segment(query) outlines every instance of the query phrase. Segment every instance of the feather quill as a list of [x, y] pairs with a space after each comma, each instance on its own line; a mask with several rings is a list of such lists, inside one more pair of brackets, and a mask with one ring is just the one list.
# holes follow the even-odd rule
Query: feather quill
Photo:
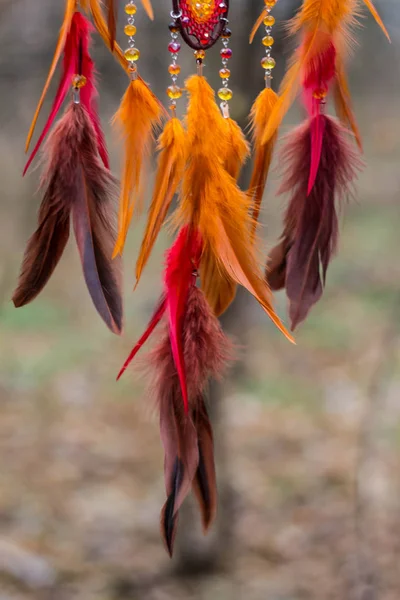
[[107, 12], [107, 23], [110, 41], [110, 48], [113, 53], [114, 50], [116, 36], [118, 9], [117, 0], [105, 0], [105, 5]]

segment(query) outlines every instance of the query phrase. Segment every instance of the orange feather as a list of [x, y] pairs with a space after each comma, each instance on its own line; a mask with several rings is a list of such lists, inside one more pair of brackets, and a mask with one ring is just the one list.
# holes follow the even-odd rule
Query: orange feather
[[334, 89], [334, 99], [336, 114], [345, 126], [351, 129], [355, 137], [356, 142], [361, 152], [363, 150], [360, 132], [355, 119], [351, 106], [350, 93], [347, 81], [344, 67], [341, 61], [337, 60], [336, 71], [336, 79]]
[[234, 179], [238, 178], [242, 167], [245, 161], [250, 156], [250, 148], [242, 131], [238, 124], [231, 118], [226, 118], [224, 119], [226, 130], [226, 155], [224, 165], [226, 170]]
[[[204, 245], [204, 252], [210, 252], [224, 279], [242, 285], [252, 293], [279, 329], [293, 342], [292, 337], [281, 322], [273, 309], [271, 292], [263, 277], [256, 254], [255, 247], [250, 242], [250, 230], [251, 218], [249, 214], [250, 201], [247, 195], [238, 188], [236, 182], [224, 167], [224, 134], [217, 130], [221, 127], [218, 108], [215, 102], [213, 91], [203, 78], [195, 75], [187, 80], [186, 87], [189, 93], [189, 103], [187, 116], [190, 159], [185, 170], [182, 189], [182, 198], [176, 214], [176, 223], [181, 226], [189, 223], [199, 231]], [[203, 273], [202, 285], [207, 289], [212, 283], [208, 278], [205, 282]]]
[[154, 13], [151, 2], [150, 0], [142, 0], [142, 5], [148, 16], [151, 20], [154, 20]]
[[258, 18], [255, 23], [251, 31], [249, 39], [249, 40], [250, 45], [253, 41], [256, 34], [258, 30], [262, 24], [265, 17], [268, 13], [266, 9], [263, 9], [263, 10]]
[[27, 152], [29, 148], [39, 115], [52, 80], [60, 58], [63, 52], [67, 36], [70, 29], [72, 20], [77, 4], [77, 0], [67, 0], [63, 23], [59, 35], [55, 51], [46, 82], [44, 87], [38, 104], [26, 139], [25, 150]]
[[147, 262], [161, 228], [165, 220], [172, 201], [183, 175], [187, 154], [187, 148], [186, 133], [180, 120], [173, 117], [166, 125], [158, 141], [158, 147], [160, 153], [154, 189], [146, 226], [136, 266], [136, 286]]
[[131, 81], [113, 121], [118, 127], [125, 141], [125, 155], [121, 186], [119, 217], [118, 236], [114, 251], [113, 257], [122, 253], [131, 219], [135, 208], [140, 209], [139, 199], [142, 191], [141, 186], [141, 179], [143, 166], [147, 161], [153, 139], [153, 130], [160, 122], [161, 113], [159, 104], [145, 83], [141, 79]]
[[254, 103], [251, 110], [251, 125], [254, 149], [254, 159], [253, 168], [248, 193], [252, 200], [252, 204], [253, 220], [251, 226], [251, 233], [253, 237], [256, 230], [264, 191], [271, 163], [273, 152], [277, 137], [277, 132], [265, 143], [263, 143], [263, 135], [272, 111], [278, 100], [277, 94], [271, 88], [266, 88], [259, 94]]

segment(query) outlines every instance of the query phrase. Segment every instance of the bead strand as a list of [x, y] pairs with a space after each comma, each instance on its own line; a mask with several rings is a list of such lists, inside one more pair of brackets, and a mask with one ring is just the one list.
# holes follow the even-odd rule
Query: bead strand
[[135, 63], [139, 60], [140, 56], [140, 52], [138, 48], [136, 48], [134, 36], [135, 36], [137, 29], [135, 25], [135, 15], [137, 11], [137, 7], [132, 0], [127, 4], [125, 6], [125, 12], [127, 16], [127, 23], [124, 29], [124, 33], [128, 38], [128, 48], [125, 50], [124, 55], [129, 64], [129, 68], [132, 75], [136, 73], [136, 68]]
[[265, 35], [262, 40], [262, 43], [265, 48], [266, 56], [261, 61], [261, 65], [265, 72], [265, 87], [271, 87], [272, 75], [272, 71], [276, 64], [275, 59], [271, 55], [272, 47], [274, 43], [274, 39], [271, 34], [275, 19], [270, 13], [275, 5], [277, 0], [264, 0], [266, 15], [263, 21], [265, 28]]
[[223, 48], [221, 49], [220, 53], [222, 61], [222, 67], [219, 72], [222, 86], [218, 91], [218, 96], [221, 101], [221, 109], [224, 117], [229, 117], [229, 108], [228, 101], [232, 99], [233, 93], [229, 86], [229, 80], [231, 73], [230, 69], [228, 68], [229, 60], [232, 56], [232, 50], [228, 47], [230, 38], [232, 33], [230, 29], [227, 26], [228, 22], [226, 19], [226, 24], [222, 32], [221, 36]]
[[171, 77], [172, 83], [167, 89], [167, 94], [170, 100], [171, 100], [169, 108], [174, 114], [176, 109], [177, 99], [181, 98], [183, 92], [180, 86], [177, 85], [177, 80], [181, 70], [181, 66], [177, 64], [178, 57], [181, 47], [180, 43], [176, 40], [178, 39], [179, 27], [177, 20], [180, 17], [171, 13], [171, 15], [174, 20], [170, 23], [169, 28], [171, 35], [171, 40], [168, 46], [168, 49], [171, 55], [171, 62], [168, 68], [168, 71]]

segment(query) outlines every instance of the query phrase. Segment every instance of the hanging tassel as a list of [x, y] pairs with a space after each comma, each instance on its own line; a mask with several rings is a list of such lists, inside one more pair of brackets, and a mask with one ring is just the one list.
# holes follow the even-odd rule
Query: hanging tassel
[[122, 333], [122, 305], [119, 263], [113, 263], [110, 259], [114, 238], [112, 229], [113, 213], [113, 196], [115, 192], [115, 181], [99, 160], [96, 132], [85, 108], [80, 104], [72, 104], [50, 135], [45, 147], [46, 165], [42, 180], [45, 191], [38, 218], [38, 228], [29, 241], [26, 249], [17, 290], [13, 296], [14, 306], [19, 307], [31, 302], [46, 285], [58, 263], [68, 240], [71, 214], [85, 280], [92, 300], [98, 312], [113, 333]]
[[[335, 120], [324, 115], [319, 115], [297, 128], [291, 135], [282, 155], [282, 162], [287, 164], [280, 193], [291, 192], [291, 198], [286, 212], [284, 231], [279, 245], [272, 250], [271, 257], [267, 264], [267, 279], [272, 289], [276, 290], [285, 287], [289, 302], [289, 311], [292, 330], [305, 319], [310, 309], [321, 297], [329, 263], [337, 248], [338, 234], [338, 219], [337, 214], [339, 201], [348, 195], [357, 172], [361, 166], [359, 158], [346, 139], [346, 132]], [[315, 181], [310, 193], [308, 193], [309, 177], [312, 159], [311, 132], [314, 126], [324, 131], [324, 140]]]
[[[271, 114], [263, 139], [264, 143], [271, 139], [278, 129], [284, 117], [297, 95], [299, 88], [303, 83], [310, 68], [310, 64], [319, 60], [322, 64], [324, 55], [329, 45], [334, 47], [338, 57], [338, 64], [342, 65], [351, 41], [351, 36], [350, 32], [356, 21], [358, 15], [357, 0], [338, 0], [334, 3], [330, 0], [304, 0], [301, 8], [290, 24], [289, 33], [293, 35], [301, 32], [303, 36], [301, 44], [291, 60], [289, 67], [280, 87], [279, 98]], [[369, 0], [363, 0], [386, 35], [387, 31], [373, 6]], [[341, 94], [341, 102], [346, 104], [345, 113], [349, 114], [351, 110], [345, 94]], [[343, 105], [341, 111], [343, 115]]]
[[146, 265], [159, 233], [182, 178], [187, 157], [187, 143], [185, 131], [180, 120], [175, 117], [168, 121], [158, 141], [158, 148], [160, 152], [154, 190], [144, 235], [136, 265], [136, 286], [139, 281], [143, 270]]
[[125, 145], [125, 155], [121, 186], [118, 235], [114, 250], [113, 257], [122, 254], [130, 222], [135, 208], [140, 211], [140, 197], [142, 192], [141, 181], [143, 166], [148, 161], [151, 143], [153, 139], [152, 133], [154, 128], [160, 123], [161, 113], [159, 104], [144, 82], [139, 79], [131, 81], [114, 118], [114, 122], [118, 127], [124, 139]]
[[81, 90], [81, 102], [87, 110], [96, 132], [98, 150], [106, 168], [109, 168], [109, 163], [107, 149], [98, 114], [96, 99], [97, 95], [95, 84], [95, 75], [94, 64], [89, 54], [90, 38], [92, 27], [88, 20], [80, 12], [75, 12], [71, 21], [63, 49], [64, 55], [62, 76], [49, 117], [24, 169], [24, 176], [28, 170], [50, 130], [71, 88], [74, 75], [80, 73], [85, 78], [86, 84]]
[[[249, 200], [246, 194], [241, 192], [233, 179], [224, 168], [224, 136], [220, 134], [220, 116], [212, 90], [203, 77], [193, 75], [186, 83], [190, 98], [187, 116], [190, 160], [186, 168], [183, 184], [182, 199], [176, 215], [176, 223], [180, 225], [191, 223], [199, 232], [203, 240], [204, 253], [210, 252], [215, 258], [218, 268], [225, 278], [243, 286], [252, 293], [279, 329], [292, 341], [292, 338], [278, 318], [272, 306], [272, 296], [260, 273], [257, 259], [254, 248], [250, 243], [250, 233]], [[204, 273], [202, 270], [202, 285], [213, 286], [211, 281], [204, 282]]]
[[[183, 370], [191, 376], [185, 384], [187, 405], [184, 400], [182, 382], [177, 366], [173, 340], [171, 336], [171, 322], [168, 316], [168, 327], [164, 330], [161, 340], [146, 359], [146, 365], [151, 375], [152, 384], [150, 393], [158, 402], [160, 413], [160, 431], [165, 454], [165, 480], [167, 499], [161, 513], [161, 532], [168, 552], [172, 556], [179, 509], [192, 486], [199, 503], [204, 531], [208, 529], [215, 517], [217, 499], [212, 431], [204, 400], [204, 392], [209, 377], [220, 378], [227, 362], [232, 358], [231, 346], [211, 310], [202, 291], [196, 287], [192, 273], [191, 282], [187, 288], [187, 276], [183, 276], [182, 285], [186, 290], [184, 306], [181, 312], [180, 326], [177, 330], [180, 340]], [[168, 257], [166, 279], [179, 277], [179, 265], [183, 266], [183, 274], [187, 273], [187, 267], [192, 263], [190, 249], [187, 245], [190, 234], [189, 230], [183, 230], [172, 248]], [[152, 331], [161, 319], [160, 313], [166, 310], [167, 300], [162, 299], [157, 308], [148, 329]], [[198, 251], [193, 245], [195, 260], [198, 260]]]
[[267, 179], [272, 159], [273, 152], [277, 137], [277, 132], [267, 142], [263, 143], [263, 135], [272, 111], [278, 99], [277, 94], [270, 88], [265, 88], [257, 97], [251, 109], [251, 126], [254, 148], [254, 163], [248, 193], [251, 198], [252, 204], [252, 218], [251, 235], [253, 239], [256, 231], [262, 200]]
[[40, 112], [41, 110], [59, 61], [63, 53], [67, 37], [70, 30], [76, 7], [76, 0], [67, 0], [63, 23], [61, 28], [52, 62], [50, 68], [46, 82], [33, 118], [26, 141], [25, 152], [28, 152]]

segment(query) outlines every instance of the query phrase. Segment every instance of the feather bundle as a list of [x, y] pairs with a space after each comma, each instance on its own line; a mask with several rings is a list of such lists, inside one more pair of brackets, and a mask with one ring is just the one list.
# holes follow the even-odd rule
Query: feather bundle
[[239, 189], [236, 182], [226, 170], [223, 162], [226, 155], [224, 131], [225, 126], [214, 99], [214, 93], [203, 77], [196, 75], [187, 80], [186, 86], [189, 93], [189, 103], [187, 115], [189, 156], [184, 175], [182, 190], [182, 199], [175, 218], [180, 227], [189, 223], [199, 231], [203, 241], [203, 256], [212, 257], [222, 277], [214, 282], [204, 277], [206, 273], [211, 274], [214, 270], [202, 272], [202, 285], [206, 291], [210, 289], [214, 304], [219, 304], [219, 290], [213, 287], [223, 280], [244, 286], [255, 297], [278, 328], [292, 341], [291, 337], [273, 310], [271, 293], [260, 272], [254, 247], [250, 242], [251, 217], [249, 216], [250, 202], [248, 196]]
[[41, 184], [45, 190], [38, 218], [38, 228], [29, 241], [26, 249], [18, 286], [12, 298], [16, 307], [26, 305], [39, 294], [49, 280], [61, 257], [69, 237], [71, 215], [87, 288], [98, 313], [113, 332], [120, 333], [122, 329], [122, 312], [121, 281], [118, 262], [113, 264], [110, 258], [115, 237], [112, 226], [113, 218], [113, 199], [116, 188], [115, 181], [98, 157], [98, 140], [90, 115], [82, 104], [71, 104], [50, 135], [45, 147], [46, 165]]
[[[146, 361], [146, 367], [151, 375], [152, 385], [150, 391], [158, 404], [160, 415], [160, 430], [165, 456], [164, 466], [167, 500], [161, 512], [161, 532], [169, 554], [172, 555], [179, 509], [192, 487], [195, 492], [202, 515], [203, 528], [206, 532], [215, 517], [217, 499], [212, 430], [204, 400], [205, 388], [210, 377], [219, 378], [223, 372], [226, 362], [232, 358], [231, 346], [209, 306], [202, 291], [196, 285], [193, 279], [185, 295], [185, 303], [179, 330], [182, 359], [185, 371], [190, 374], [187, 385], [188, 404], [186, 410], [183, 399], [181, 378], [177, 368], [171, 333], [170, 320], [155, 348], [151, 351]], [[154, 323], [159, 321], [160, 309], [166, 301], [162, 300], [155, 313], [150, 326], [154, 329]], [[169, 256], [168, 260], [175, 260], [173, 256]]]
[[146, 84], [140, 78], [131, 81], [115, 116], [114, 121], [123, 137], [125, 145], [125, 153], [121, 187], [118, 234], [113, 257], [122, 254], [130, 222], [135, 208], [140, 212], [141, 206], [140, 198], [143, 191], [141, 182], [143, 167], [148, 159], [153, 136], [153, 130], [160, 122], [161, 112], [159, 103]]
[[[329, 263], [337, 248], [338, 234], [338, 202], [349, 194], [352, 184], [361, 165], [359, 158], [346, 139], [346, 131], [335, 120], [324, 115], [317, 115], [294, 131], [289, 138], [286, 146], [283, 151], [282, 160], [287, 165], [280, 193], [290, 192], [291, 198], [284, 218], [284, 229], [281, 241], [272, 251], [267, 266], [266, 276], [272, 289], [276, 290], [285, 287], [289, 302], [289, 311], [292, 330], [305, 319], [310, 309], [321, 297]], [[324, 131], [324, 144], [322, 145], [319, 165], [311, 192], [308, 188], [312, 156], [312, 131], [314, 127]]]
[[[293, 56], [288, 70], [281, 84], [278, 100], [271, 114], [264, 136], [263, 141], [266, 142], [274, 136], [283, 118], [297, 95], [300, 86], [302, 85], [309, 103], [310, 98], [313, 105], [318, 108], [319, 103], [312, 100], [314, 94], [317, 99], [321, 94], [325, 94], [331, 82], [336, 82], [340, 70], [342, 82], [339, 91], [343, 92], [343, 77], [345, 56], [351, 40], [350, 31], [360, 13], [357, 0], [304, 0], [301, 8], [289, 25], [290, 34], [301, 33], [300, 46]], [[339, 118], [345, 117], [345, 124], [351, 126], [357, 142], [361, 148], [361, 143], [350, 104], [349, 94], [339, 93]], [[387, 34], [382, 22], [370, 0], [363, 0], [382, 29]]]

